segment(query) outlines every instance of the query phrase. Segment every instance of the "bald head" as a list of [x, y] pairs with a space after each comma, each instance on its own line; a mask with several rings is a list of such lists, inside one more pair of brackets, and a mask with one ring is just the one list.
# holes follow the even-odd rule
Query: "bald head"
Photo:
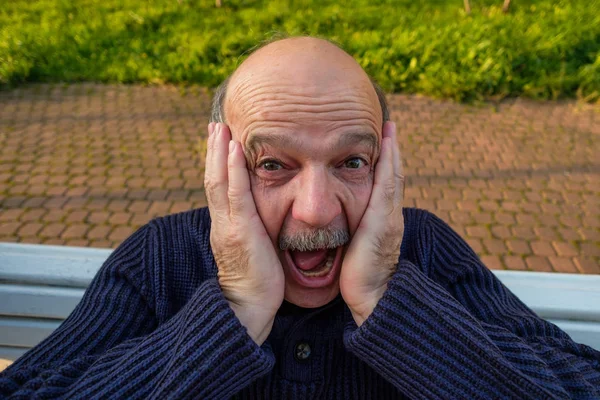
[[322, 91], [327, 91], [338, 86], [355, 86], [368, 94], [368, 100], [376, 100], [379, 106], [383, 122], [389, 120], [389, 114], [385, 94], [378, 84], [367, 75], [356, 61], [350, 55], [334, 44], [326, 40], [310, 37], [292, 37], [271, 42], [257, 49], [242, 63], [238, 69], [217, 88], [213, 100], [211, 115], [211, 122], [224, 122], [228, 120], [226, 113], [229, 104], [238, 100], [228, 94], [238, 91], [240, 87], [245, 89], [263, 82], [275, 79], [286, 81], [297, 88], [301, 88], [303, 93], [308, 96], [317, 95]]

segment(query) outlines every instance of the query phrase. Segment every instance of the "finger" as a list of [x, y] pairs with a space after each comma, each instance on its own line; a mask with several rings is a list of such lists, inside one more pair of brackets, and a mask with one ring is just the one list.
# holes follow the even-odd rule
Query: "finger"
[[211, 150], [214, 145], [212, 143], [212, 139], [213, 141], [212, 135], [215, 129], [216, 123], [214, 122], [210, 122], [207, 127], [208, 135], [206, 142], [206, 150], [207, 148], [205, 159], [205, 179], [207, 175], [207, 168], [209, 167], [211, 158], [213, 153]]
[[230, 141], [230, 152], [228, 158], [228, 164], [229, 184], [228, 189], [230, 216], [232, 218], [250, 218], [257, 214], [256, 208], [252, 194], [251, 189], [249, 176], [246, 164], [246, 160], [240, 144], [234, 141]]
[[376, 166], [373, 191], [371, 197], [370, 204], [374, 209], [379, 210], [383, 209], [387, 210], [391, 210], [393, 206], [393, 200], [395, 192], [395, 186], [393, 172], [393, 163], [392, 156], [393, 146], [392, 139], [388, 134], [383, 136], [380, 156]]
[[211, 157], [207, 157], [206, 175], [205, 182], [207, 199], [209, 203], [209, 211], [211, 206], [216, 212], [228, 215], [229, 211], [229, 204], [227, 195], [228, 179], [227, 156], [228, 158], [228, 146], [231, 136], [228, 128], [225, 124], [219, 123], [215, 125], [213, 134], [209, 138], [208, 151]]
[[389, 122], [386, 122], [383, 127], [382, 134], [382, 140], [381, 149], [375, 172], [375, 185], [380, 185], [382, 184], [391, 177], [393, 170], [390, 166], [392, 153], [392, 141], [393, 139], [390, 124]]
[[396, 201], [398, 206], [402, 207], [404, 196], [404, 188], [405, 186], [404, 177], [401, 154], [399, 147], [398, 139], [397, 134], [396, 127], [395, 123], [391, 122], [387, 122], [390, 125], [388, 129], [390, 130], [391, 136], [393, 140], [392, 152], [394, 176], [395, 182], [397, 188], [396, 193]]
[[388, 136], [384, 136], [382, 140], [381, 147], [380, 155], [375, 168], [374, 186], [378, 186], [385, 182], [387, 177], [388, 179], [391, 174], [392, 170], [388, 167], [391, 161], [391, 152], [392, 148], [391, 143], [392, 139]]
[[402, 168], [399, 149], [396, 127], [394, 123], [388, 120], [384, 129], [389, 136], [392, 140], [392, 155], [394, 171], [395, 174], [402, 174]]
[[386, 121], [383, 126], [382, 133], [383, 138], [388, 137], [393, 138], [394, 133], [395, 135], [396, 126], [395, 128], [395, 123], [391, 121]]

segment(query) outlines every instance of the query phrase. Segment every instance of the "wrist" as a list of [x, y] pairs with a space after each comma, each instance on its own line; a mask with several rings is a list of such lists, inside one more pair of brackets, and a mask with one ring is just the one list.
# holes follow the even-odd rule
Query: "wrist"
[[255, 307], [250, 307], [246, 305], [241, 305], [231, 301], [229, 301], [229, 305], [240, 322], [246, 329], [248, 334], [258, 346], [261, 346], [267, 338], [271, 331], [273, 325], [276, 312], [271, 312]]
[[356, 306], [349, 306], [352, 316], [358, 327], [360, 327], [371, 314], [379, 302], [383, 295], [387, 289], [387, 283], [370, 292], [370, 293], [365, 300]]

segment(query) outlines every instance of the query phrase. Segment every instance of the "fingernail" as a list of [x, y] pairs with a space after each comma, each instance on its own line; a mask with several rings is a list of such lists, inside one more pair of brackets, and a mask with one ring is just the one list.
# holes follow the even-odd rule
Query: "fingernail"
[[215, 126], [216, 125], [212, 122], [208, 124], [208, 133], [210, 137], [214, 131]]
[[397, 140], [396, 124], [394, 122], [390, 121], [389, 123], [388, 132], [389, 136], [392, 140], [392, 141], [394, 144]]
[[220, 131], [221, 131], [220, 124], [221, 123], [216, 123], [214, 129], [214, 133], [215, 135], [219, 135]]
[[390, 121], [389, 120], [386, 124], [385, 129], [386, 133], [390, 136], [392, 136], [393, 133], [395, 133], [395, 129], [396, 127], [394, 122]]
[[229, 153], [231, 154], [235, 148], [235, 142], [232, 140], [230, 140], [229, 145]]

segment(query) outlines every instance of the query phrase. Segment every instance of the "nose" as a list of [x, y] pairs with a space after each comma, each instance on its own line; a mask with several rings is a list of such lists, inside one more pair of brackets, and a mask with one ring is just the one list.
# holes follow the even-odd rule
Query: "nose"
[[304, 170], [296, 191], [292, 211], [293, 218], [315, 228], [326, 227], [341, 213], [341, 205], [331, 184], [328, 169], [323, 166], [317, 166]]

